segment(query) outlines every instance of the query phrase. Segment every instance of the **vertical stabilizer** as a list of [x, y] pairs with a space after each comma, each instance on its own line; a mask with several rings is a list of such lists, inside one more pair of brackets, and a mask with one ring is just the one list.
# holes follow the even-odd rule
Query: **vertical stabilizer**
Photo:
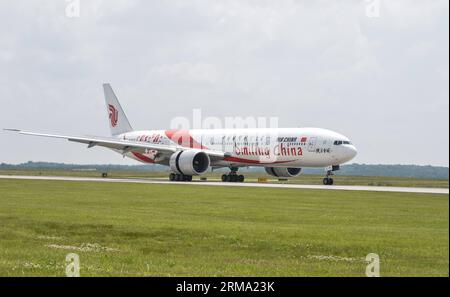
[[109, 120], [109, 125], [111, 130], [111, 134], [114, 136], [133, 131], [133, 129], [130, 124], [114, 92], [109, 84], [103, 84], [104, 91], [106, 104]]

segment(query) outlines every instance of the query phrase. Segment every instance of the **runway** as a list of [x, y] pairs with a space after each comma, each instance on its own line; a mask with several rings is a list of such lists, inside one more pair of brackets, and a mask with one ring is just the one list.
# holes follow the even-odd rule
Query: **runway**
[[123, 179], [101, 178], [79, 177], [67, 177], [45, 176], [18, 176], [0, 175], [0, 179], [27, 180], [60, 181], [94, 182], [113, 183], [124, 183], [147, 184], [180, 185], [203, 186], [243, 187], [275, 188], [294, 189], [334, 190], [349, 191], [363, 191], [386, 192], [418, 193], [439, 194], [449, 194], [449, 188], [423, 188], [401, 187], [389, 187], [367, 186], [345, 186], [335, 185], [331, 186], [315, 185], [310, 185], [263, 183], [227, 183], [212, 181], [175, 182], [160, 179]]

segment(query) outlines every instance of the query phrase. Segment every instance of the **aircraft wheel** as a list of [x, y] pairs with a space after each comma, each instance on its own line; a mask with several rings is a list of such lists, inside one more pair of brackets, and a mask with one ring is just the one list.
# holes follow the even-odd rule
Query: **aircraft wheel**
[[169, 180], [171, 181], [175, 181], [176, 175], [173, 173], [172, 172], [169, 176]]
[[225, 174], [223, 174], [221, 180], [222, 178], [222, 182], [227, 182], [228, 180], [228, 176]]
[[189, 182], [191, 182], [193, 178], [193, 176], [191, 175], [187, 175], [189, 176], [186, 176], [185, 180]]
[[238, 176], [238, 180], [240, 183], [244, 182], [245, 178], [244, 175], [240, 175]]
[[324, 178], [323, 180], [323, 184], [326, 185], [332, 185], [334, 184], [334, 180], [331, 178]]
[[237, 182], [238, 180], [238, 176], [236, 175], [230, 175], [230, 181], [233, 182]]

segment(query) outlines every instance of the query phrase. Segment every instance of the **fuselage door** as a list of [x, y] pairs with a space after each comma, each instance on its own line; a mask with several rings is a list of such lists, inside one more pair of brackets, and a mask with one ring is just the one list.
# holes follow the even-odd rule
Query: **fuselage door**
[[311, 137], [310, 139], [309, 137], [308, 146], [308, 151], [310, 152], [314, 152], [316, 147], [317, 141], [317, 137]]

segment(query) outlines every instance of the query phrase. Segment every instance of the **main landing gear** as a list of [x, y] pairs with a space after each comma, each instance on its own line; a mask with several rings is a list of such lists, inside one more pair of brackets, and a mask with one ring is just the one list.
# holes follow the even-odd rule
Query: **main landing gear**
[[330, 176], [334, 175], [334, 171], [336, 171], [340, 169], [340, 167], [339, 165], [335, 165], [334, 167], [333, 165], [331, 169], [327, 169], [326, 177], [323, 180], [323, 184], [326, 185], [333, 185], [334, 183], [334, 181], [332, 177]]
[[180, 174], [171, 173], [169, 176], [169, 180], [172, 181], [185, 181], [189, 182], [192, 181], [192, 175], [188, 175]]
[[239, 175], [237, 174], [238, 168], [233, 168], [235, 167], [231, 168], [230, 167], [231, 171], [229, 174], [223, 174], [222, 177], [222, 181], [225, 182], [240, 182], [240, 183], [244, 182], [245, 178], [244, 175]]

